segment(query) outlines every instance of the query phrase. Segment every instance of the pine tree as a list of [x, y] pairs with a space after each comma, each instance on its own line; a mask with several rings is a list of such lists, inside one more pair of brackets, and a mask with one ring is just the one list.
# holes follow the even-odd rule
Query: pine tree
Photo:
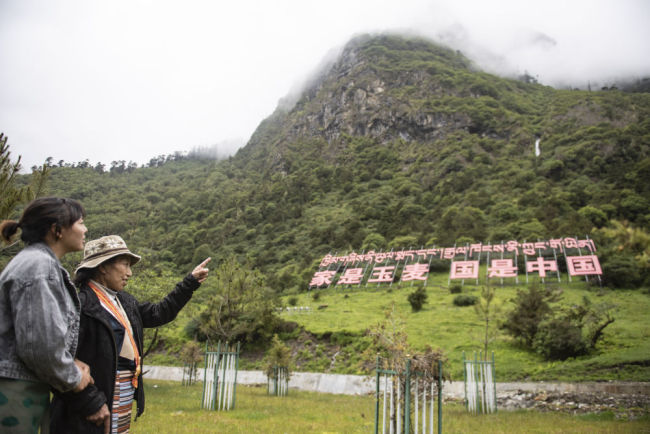
[[21, 156], [14, 162], [11, 161], [11, 154], [7, 142], [8, 138], [2, 133], [0, 133], [0, 220], [8, 219], [13, 215], [17, 207], [22, 204], [30, 201], [41, 195], [44, 189], [49, 170], [45, 165], [41, 168], [33, 171], [30, 184], [22, 187], [17, 186], [16, 181], [16, 177], [21, 168], [20, 162]]

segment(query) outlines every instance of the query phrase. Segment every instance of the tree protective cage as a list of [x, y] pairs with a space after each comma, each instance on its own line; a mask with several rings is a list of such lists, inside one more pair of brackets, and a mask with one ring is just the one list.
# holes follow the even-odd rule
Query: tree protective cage
[[268, 376], [267, 385], [268, 394], [275, 396], [287, 396], [288, 393], [289, 373], [288, 367], [284, 366], [274, 366], [273, 369], [272, 375]]
[[433, 434], [435, 429], [435, 409], [437, 401], [437, 433], [442, 433], [442, 360], [437, 360], [437, 375], [433, 376], [412, 368], [412, 359], [406, 359], [402, 367], [390, 366], [387, 360], [377, 356], [376, 382], [375, 433], [389, 434], [408, 434], [412, 433]]
[[192, 362], [190, 363], [184, 363], [183, 369], [182, 384], [184, 386], [190, 386], [194, 384], [197, 380], [197, 374], [198, 366], [196, 362]]
[[237, 377], [239, 359], [240, 343], [230, 346], [227, 343], [223, 345], [219, 341], [216, 351], [210, 351], [206, 342], [205, 359], [204, 382], [201, 408], [212, 410], [229, 410], [234, 409], [235, 405]]
[[474, 352], [474, 360], [469, 360], [465, 359], [465, 353], [463, 352], [465, 399], [466, 409], [473, 414], [482, 414], [495, 413], [497, 409], [495, 373], [494, 352], [491, 360], [482, 360], [481, 353], [479, 353], [479, 358]]

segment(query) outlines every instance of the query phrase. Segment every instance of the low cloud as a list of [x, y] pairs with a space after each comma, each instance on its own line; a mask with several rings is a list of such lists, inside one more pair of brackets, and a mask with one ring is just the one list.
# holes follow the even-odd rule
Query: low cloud
[[144, 164], [153, 156], [204, 147], [231, 137], [249, 138], [260, 122], [277, 108], [279, 100], [290, 105], [315, 76], [355, 34], [384, 32], [418, 34], [458, 49], [486, 71], [513, 78], [527, 72], [542, 83], [560, 87], [593, 87], [650, 75], [650, 56], [646, 55], [650, 32], [650, 2], [643, 0], [547, 0], [543, 2], [456, 0], [333, 0], [323, 3], [297, 0], [218, 2], [191, 0], [181, 4], [174, 1], [116, 0], [111, 2], [6, 0], [0, 2], [0, 50], [3, 54], [0, 72], [0, 130], [8, 136], [13, 155], [23, 154], [24, 167], [40, 164], [48, 157], [69, 162], [127, 160]]

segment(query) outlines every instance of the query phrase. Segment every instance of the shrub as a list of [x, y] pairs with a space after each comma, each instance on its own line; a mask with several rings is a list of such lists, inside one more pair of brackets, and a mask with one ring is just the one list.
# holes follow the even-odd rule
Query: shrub
[[313, 354], [311, 350], [307, 348], [304, 348], [298, 352], [297, 359], [304, 362], [308, 361], [313, 359]]
[[264, 357], [263, 361], [265, 374], [270, 378], [275, 378], [276, 372], [274, 368], [277, 367], [285, 367], [289, 370], [291, 369], [292, 361], [290, 348], [280, 340], [277, 334], [275, 334], [272, 339], [271, 345]]
[[461, 294], [456, 296], [453, 301], [453, 304], [460, 307], [465, 306], [470, 306], [476, 304], [478, 300], [478, 297], [470, 295], [465, 295]]
[[453, 294], [460, 294], [462, 291], [462, 285], [458, 283], [453, 283], [449, 288], [450, 293]]
[[515, 305], [514, 309], [507, 314], [503, 327], [510, 335], [520, 340], [526, 345], [531, 347], [541, 322], [551, 315], [552, 311], [551, 307], [549, 303], [556, 301], [559, 297], [559, 293], [551, 288], [542, 288], [538, 285], [532, 285], [526, 292], [519, 290], [514, 300]]
[[611, 287], [620, 288], [632, 288], [637, 286], [642, 282], [642, 277], [638, 266], [636, 262], [632, 257], [622, 256], [612, 256], [606, 260], [603, 265], [603, 278], [606, 285]]
[[232, 342], [245, 339], [251, 341], [258, 339], [265, 340], [270, 340], [274, 329], [278, 323], [278, 318], [275, 314], [275, 300], [273, 292], [265, 285], [261, 273], [249, 264], [240, 264], [234, 256], [220, 263], [210, 281], [216, 291], [204, 302], [205, 307], [198, 316], [200, 323], [200, 330], [208, 336], [212, 341], [223, 340], [227, 342]]
[[295, 296], [290, 296], [287, 301], [290, 306], [296, 306], [297, 302], [298, 302], [298, 298]]
[[192, 339], [196, 339], [201, 342], [204, 342], [207, 338], [205, 334], [201, 331], [200, 326], [201, 324], [199, 318], [195, 318], [197, 317], [191, 319], [185, 326], [183, 330], [185, 336]]
[[181, 350], [180, 357], [183, 362], [189, 364], [195, 364], [202, 360], [202, 349], [196, 341], [187, 341], [183, 346]]
[[418, 312], [422, 309], [424, 302], [425, 304], [428, 297], [426, 293], [425, 288], [421, 286], [413, 292], [408, 295], [407, 299], [411, 306], [413, 312]]
[[593, 304], [587, 296], [583, 298], [582, 303], [569, 306], [562, 309], [551, 307], [550, 303], [556, 301], [560, 298], [560, 293], [547, 288], [542, 290], [535, 286], [531, 286], [527, 292], [519, 291], [515, 300], [516, 306], [508, 315], [504, 327], [511, 335], [519, 339], [527, 346], [543, 356], [548, 360], [563, 360], [589, 353], [603, 337], [603, 330], [615, 321], [614, 314], [615, 306], [605, 303]]
[[440, 259], [432, 259], [431, 261], [430, 268], [430, 272], [434, 273], [437, 272], [448, 272], [450, 267], [449, 265], [449, 261]]
[[362, 249], [369, 250], [378, 250], [382, 248], [386, 245], [386, 241], [384, 237], [376, 232], [372, 232], [367, 235], [364, 239], [362, 243]]
[[318, 291], [314, 291], [312, 294], [312, 298], [315, 302], [316, 301], [320, 299], [320, 292]]
[[600, 228], [607, 223], [607, 215], [601, 210], [597, 208], [590, 206], [584, 206], [578, 210], [578, 214], [588, 220], [590, 223], [598, 228]]
[[564, 360], [568, 358], [586, 354], [588, 349], [588, 345], [583, 338], [581, 327], [566, 318], [555, 318], [541, 324], [534, 339], [533, 348], [536, 352], [542, 355], [548, 360]]

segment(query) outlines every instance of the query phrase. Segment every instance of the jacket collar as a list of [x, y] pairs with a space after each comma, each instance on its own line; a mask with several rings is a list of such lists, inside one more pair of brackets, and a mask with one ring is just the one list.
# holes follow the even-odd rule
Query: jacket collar
[[37, 243], [32, 243], [27, 246], [26, 248], [28, 249], [32, 249], [41, 251], [49, 255], [50, 256], [60, 264], [60, 262], [58, 258], [54, 253], [47, 243], [43, 242], [35, 242]]
[[52, 250], [47, 243], [43, 242], [33, 243], [28, 245], [25, 249], [31, 249], [40, 251], [48, 255], [55, 261], [58, 266], [64, 273], [67, 279], [70, 280], [70, 276], [68, 271], [63, 267], [59, 259]]
[[107, 315], [109, 315], [101, 305], [99, 300], [91, 288], [86, 284], [81, 287], [79, 292], [79, 296], [81, 303], [81, 308], [82, 312], [92, 317], [100, 319], [108, 325]]

